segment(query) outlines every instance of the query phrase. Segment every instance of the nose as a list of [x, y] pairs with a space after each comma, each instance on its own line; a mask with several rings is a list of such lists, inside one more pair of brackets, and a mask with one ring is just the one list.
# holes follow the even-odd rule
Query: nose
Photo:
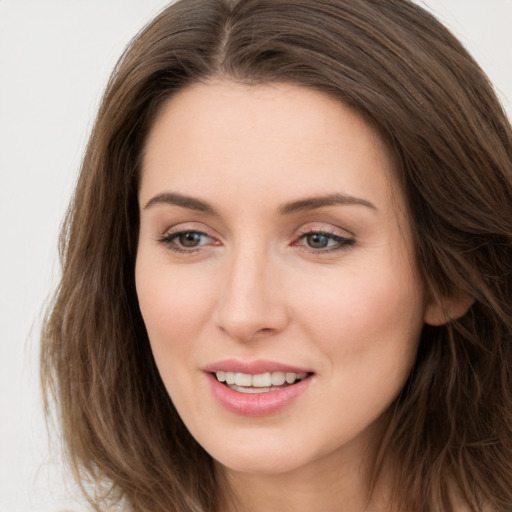
[[220, 276], [221, 286], [215, 316], [215, 320], [219, 328], [232, 338], [242, 342], [250, 341], [262, 337], [267, 337], [280, 332], [287, 326], [289, 320], [283, 285], [282, 274], [279, 270], [279, 264], [261, 249], [247, 247], [239, 249], [226, 263], [225, 272]]

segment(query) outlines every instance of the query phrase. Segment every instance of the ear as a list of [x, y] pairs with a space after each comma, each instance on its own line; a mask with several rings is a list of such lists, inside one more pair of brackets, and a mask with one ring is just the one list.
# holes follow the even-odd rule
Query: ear
[[425, 323], [432, 326], [440, 326], [465, 315], [474, 302], [473, 298], [466, 294], [461, 293], [449, 298], [445, 299], [441, 302], [435, 302], [433, 301], [428, 304], [425, 311], [424, 320]]

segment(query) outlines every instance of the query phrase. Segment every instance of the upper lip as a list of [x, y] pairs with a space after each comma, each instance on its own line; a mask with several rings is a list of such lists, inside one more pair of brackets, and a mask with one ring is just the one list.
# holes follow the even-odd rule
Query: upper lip
[[250, 374], [260, 374], [270, 372], [270, 373], [279, 371], [287, 373], [312, 373], [311, 370], [284, 363], [268, 360], [258, 359], [260, 360], [245, 361], [234, 359], [226, 359], [207, 365], [202, 369], [206, 372], [213, 373], [221, 371]]

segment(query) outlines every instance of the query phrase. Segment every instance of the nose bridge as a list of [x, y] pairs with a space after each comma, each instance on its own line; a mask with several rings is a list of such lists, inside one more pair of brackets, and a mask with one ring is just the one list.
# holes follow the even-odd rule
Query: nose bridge
[[222, 289], [218, 306], [217, 319], [219, 327], [235, 338], [241, 340], [248, 340], [257, 335], [267, 334], [281, 330], [286, 323], [286, 308], [277, 291], [279, 286], [279, 281], [276, 277], [276, 263], [269, 250], [262, 244], [252, 240], [239, 245], [233, 249], [232, 253], [225, 263], [226, 267], [222, 282]]

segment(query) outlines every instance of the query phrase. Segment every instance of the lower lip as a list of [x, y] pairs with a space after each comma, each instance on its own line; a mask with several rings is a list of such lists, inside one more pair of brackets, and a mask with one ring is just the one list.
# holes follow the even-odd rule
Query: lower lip
[[260, 416], [269, 415], [280, 411], [288, 406], [301, 394], [306, 390], [311, 381], [311, 375], [293, 385], [284, 387], [278, 390], [259, 393], [248, 393], [238, 392], [231, 389], [224, 384], [218, 381], [215, 375], [208, 373], [207, 376], [213, 395], [222, 406], [229, 411], [239, 415], [248, 416]]

